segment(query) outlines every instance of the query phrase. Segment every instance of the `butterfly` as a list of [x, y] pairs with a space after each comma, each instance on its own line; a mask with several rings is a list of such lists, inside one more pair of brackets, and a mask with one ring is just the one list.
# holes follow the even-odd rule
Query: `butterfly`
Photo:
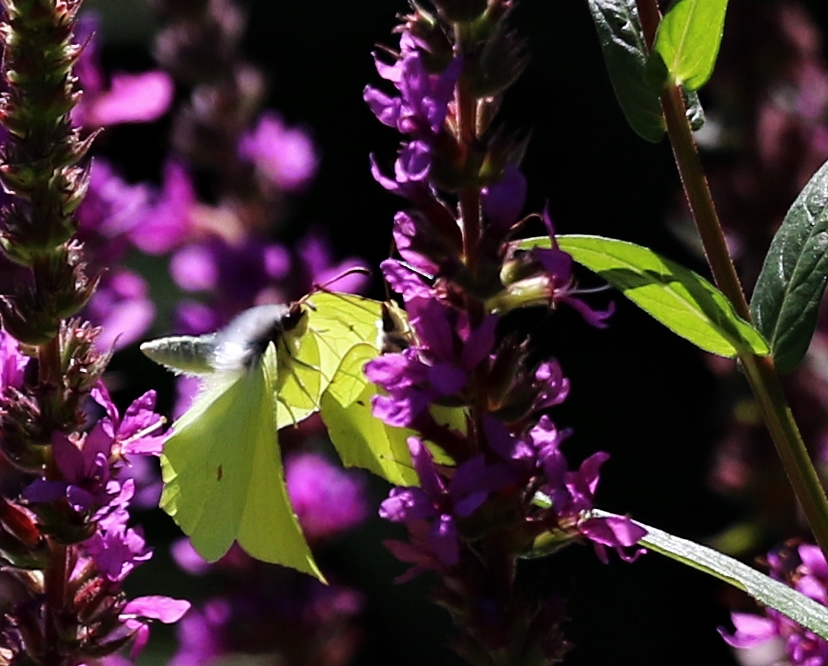
[[[190, 538], [195, 550], [209, 562], [222, 557], [235, 541], [254, 558], [287, 566], [323, 579], [289, 502], [276, 431], [285, 426], [298, 423], [327, 404], [333, 411], [344, 410], [365, 391], [367, 383], [360, 366], [378, 354], [377, 329], [383, 319], [380, 302], [348, 294], [315, 293], [292, 305], [264, 305], [245, 310], [220, 331], [199, 337], [179, 336], [145, 342], [140, 348], [148, 357], [179, 373], [202, 375], [203, 384], [191, 407], [176, 421], [161, 456], [164, 490], [159, 504]], [[361, 432], [350, 432], [338, 440], [352, 446], [371, 447]], [[371, 419], [370, 410], [357, 420]]]

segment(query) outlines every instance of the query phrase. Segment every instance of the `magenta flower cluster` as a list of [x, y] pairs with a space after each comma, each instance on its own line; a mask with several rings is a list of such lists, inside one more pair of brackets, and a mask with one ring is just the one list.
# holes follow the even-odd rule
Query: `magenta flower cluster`
[[[134, 568], [152, 557], [139, 528], [129, 527], [129, 507], [135, 494], [135, 482], [127, 472], [135, 456], [159, 454], [163, 438], [163, 419], [154, 411], [155, 395], [151, 391], [132, 402], [122, 417], [100, 381], [87, 398], [86, 413], [100, 412], [105, 416], [72, 435], [54, 432], [51, 443], [56, 473], [30, 481], [20, 491], [20, 506], [3, 500], [0, 517], [4, 525], [16, 524], [1, 547], [8, 562], [17, 562], [25, 545], [36, 554], [45, 535], [57, 532], [63, 541], [70, 541], [66, 557], [68, 577], [65, 585], [70, 598], [61, 621], [66, 640], [74, 646], [74, 654], [100, 658], [130, 643], [130, 654], [134, 660], [148, 640], [150, 621], [177, 622], [189, 608], [189, 602], [161, 596], [146, 596], [127, 600], [121, 586]], [[45, 600], [37, 578], [22, 576], [16, 578], [20, 589], [13, 603], [16, 621], [3, 624], [0, 645], [14, 654], [28, 652], [31, 656], [43, 648], [40, 632]], [[15, 340], [0, 329], [0, 411], [12, 411], [26, 391], [25, 377], [32, 360], [20, 353]], [[5, 413], [7, 427], [11, 414]]]

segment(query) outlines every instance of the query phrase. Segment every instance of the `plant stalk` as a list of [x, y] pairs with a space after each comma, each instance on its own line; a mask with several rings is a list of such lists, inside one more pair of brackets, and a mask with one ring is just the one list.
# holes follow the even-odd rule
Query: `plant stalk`
[[[751, 388], [758, 402], [763, 419], [771, 435], [787, 476], [802, 507], [814, 536], [822, 551], [828, 555], [828, 501], [789, 407], [771, 357], [756, 357], [748, 352], [740, 352], [739, 357]], [[728, 250], [724, 236], [685, 111], [685, 107], [679, 87], [670, 85], [662, 96], [662, 104], [670, 140], [684, 189], [716, 284], [732, 303], [740, 317], [751, 322], [750, 310]]]

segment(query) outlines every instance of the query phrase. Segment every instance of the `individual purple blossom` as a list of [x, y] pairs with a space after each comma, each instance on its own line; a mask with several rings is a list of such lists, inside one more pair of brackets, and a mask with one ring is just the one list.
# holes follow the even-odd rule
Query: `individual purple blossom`
[[113, 441], [104, 431], [102, 426], [98, 422], [88, 434], [69, 436], [60, 432], [53, 433], [51, 442], [54, 460], [62, 476], [61, 480], [51, 481], [44, 478], [38, 478], [25, 488], [22, 495], [28, 502], [39, 503], [53, 502], [64, 496], [75, 511], [85, 513], [93, 513], [109, 504], [117, 495], [121, 488], [119, 483], [110, 477], [109, 457], [111, 452]]
[[613, 303], [605, 310], [598, 310], [591, 307], [584, 301], [577, 297], [577, 290], [572, 272], [573, 262], [572, 256], [561, 250], [558, 245], [552, 221], [547, 210], [543, 211], [542, 217], [552, 243], [552, 248], [544, 248], [536, 247], [531, 250], [532, 257], [541, 265], [548, 275], [549, 283], [549, 301], [552, 306], [559, 302], [564, 303], [578, 311], [588, 323], [598, 328], [606, 328], [608, 319], [613, 313], [615, 308]]
[[272, 111], [265, 111], [254, 128], [242, 135], [239, 142], [238, 151], [241, 158], [254, 164], [258, 173], [273, 187], [284, 191], [295, 192], [308, 185], [316, 173], [318, 162], [312, 143], [306, 132], [298, 128], [288, 128], [278, 114]]
[[[57, 431], [52, 434], [52, 450], [55, 462], [61, 474], [61, 480], [36, 479], [23, 492], [23, 497], [33, 503], [53, 502], [64, 496], [75, 511], [91, 515], [117, 501], [130, 483], [122, 484], [112, 473], [113, 462], [130, 453], [159, 455], [163, 437], [152, 435], [163, 423], [162, 418], [153, 411], [155, 399], [154, 392], [149, 392], [131, 404], [122, 420], [103, 386], [93, 390], [93, 399], [105, 409], [107, 415], [96, 423], [89, 432], [69, 435]], [[132, 498], [131, 487], [125, 501]]]
[[430, 74], [426, 69], [418, 46], [409, 32], [403, 32], [400, 41], [401, 55], [393, 65], [386, 64], [375, 55], [376, 68], [381, 77], [393, 83], [399, 93], [399, 97], [392, 97], [371, 86], [365, 88], [363, 96], [369, 107], [381, 122], [414, 139], [411, 143], [428, 142], [440, 132], [447, 114], [449, 102], [453, 99], [454, 89], [462, 69], [462, 60], [454, 58], [440, 75]]
[[[774, 609], [764, 608], [764, 617], [743, 613], [733, 613], [731, 617], [736, 631], [731, 634], [720, 627], [719, 632], [728, 644], [735, 648], [749, 649], [775, 641], [782, 641], [789, 661], [794, 666], [819, 666], [828, 663], [828, 642]], [[810, 544], [793, 545], [789, 544], [769, 554], [767, 560], [772, 577], [787, 584], [803, 594], [823, 605], [828, 604], [828, 565], [820, 548]]]
[[313, 453], [302, 453], [290, 456], [285, 463], [285, 479], [292, 506], [307, 539], [314, 540], [327, 538], [351, 529], [362, 522], [368, 513], [364, 485], [359, 478], [333, 465], [320, 455]]
[[126, 604], [120, 616], [128, 630], [132, 631], [135, 636], [134, 642], [130, 652], [130, 657], [134, 660], [144, 648], [149, 638], [149, 621], [156, 620], [166, 624], [170, 624], [178, 622], [190, 608], [190, 602], [157, 595], [151, 595], [132, 599]]
[[401, 55], [394, 65], [384, 64], [375, 54], [375, 63], [380, 76], [393, 83], [399, 92], [399, 96], [392, 97], [371, 86], [365, 88], [363, 97], [371, 110], [383, 124], [394, 127], [411, 139], [408, 143], [404, 144], [394, 167], [395, 177], [390, 179], [383, 175], [372, 158], [372, 171], [378, 182], [386, 188], [414, 201], [420, 200], [428, 195], [420, 188], [430, 173], [433, 142], [441, 131], [448, 112], [448, 106], [453, 97], [454, 88], [462, 70], [462, 59], [454, 58], [440, 75], [428, 74], [417, 44], [411, 34], [404, 31], [400, 41]]

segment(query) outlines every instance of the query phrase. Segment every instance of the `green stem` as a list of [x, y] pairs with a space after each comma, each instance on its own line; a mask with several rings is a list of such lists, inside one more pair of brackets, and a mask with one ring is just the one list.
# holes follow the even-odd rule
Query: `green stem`
[[[771, 358], [741, 353], [740, 359], [750, 386], [758, 402], [762, 416], [771, 435], [784, 468], [817, 542], [824, 553], [828, 554], [828, 501], [789, 407]], [[733, 304], [738, 314], [747, 321], [751, 320], [749, 307], [729, 253], [688, 120], [680, 89], [670, 85], [662, 96], [662, 104], [670, 140], [687, 199], [703, 244], [705, 253], [716, 283]], [[657, 10], [654, 0], [638, 1], [641, 16], [650, 19]], [[654, 37], [653, 20], [642, 21], [647, 43], [652, 45]]]

